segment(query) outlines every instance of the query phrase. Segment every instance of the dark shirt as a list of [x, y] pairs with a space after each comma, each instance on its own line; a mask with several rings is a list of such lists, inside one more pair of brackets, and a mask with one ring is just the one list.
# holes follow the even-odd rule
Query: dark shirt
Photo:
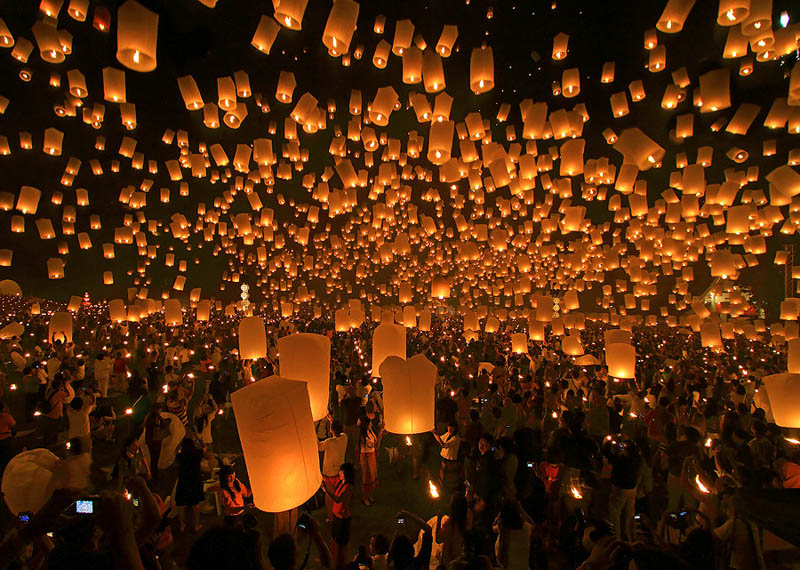
[[628, 454], [607, 454], [612, 467], [611, 478], [612, 485], [621, 489], [632, 489], [636, 487], [637, 479], [637, 474], [641, 460], [639, 455], [632, 456]]
[[670, 474], [676, 477], [681, 477], [683, 464], [686, 458], [690, 456], [696, 452], [698, 446], [688, 441], [684, 440], [669, 444], [666, 449], [666, 453], [668, 458], [668, 470]]

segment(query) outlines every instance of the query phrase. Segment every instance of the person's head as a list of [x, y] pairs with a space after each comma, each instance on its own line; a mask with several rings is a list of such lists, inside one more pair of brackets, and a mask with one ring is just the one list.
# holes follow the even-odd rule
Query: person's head
[[410, 539], [406, 536], [401, 534], [396, 536], [392, 542], [388, 557], [388, 567], [397, 570], [405, 570], [413, 565], [415, 553], [414, 547]]
[[69, 438], [67, 446], [71, 455], [81, 455], [84, 451], [84, 447], [83, 440], [77, 437], [74, 437], [70, 439]]
[[341, 465], [339, 472], [339, 476], [340, 480], [348, 484], [355, 484], [355, 471], [354, 467], [352, 463], [347, 462]]
[[662, 408], [666, 408], [669, 406], [670, 402], [669, 398], [664, 397], [660, 397], [658, 400], [658, 406]]
[[479, 417], [480, 417], [478, 412], [476, 409], [472, 408], [469, 412], [470, 421], [474, 423], [479, 421]]
[[195, 442], [192, 438], [186, 436], [181, 442], [179, 450], [180, 453], [190, 453], [196, 451], [197, 449]]
[[286, 533], [280, 535], [273, 540], [269, 547], [267, 552], [268, 558], [274, 570], [294, 570], [296, 563], [296, 542], [291, 534]]
[[389, 538], [385, 535], [381, 533], [370, 536], [370, 554], [374, 556], [379, 555], [384, 555], [388, 554], [390, 545]]
[[450, 422], [447, 427], [448, 431], [448, 432], [451, 436], [453, 435], [457, 435], [458, 431], [458, 424], [455, 422]]
[[[209, 529], [194, 541], [187, 559], [187, 570], [218, 570], [222, 568], [229, 570], [265, 570], [260, 549], [260, 542], [258, 533], [239, 528], [231, 525], [221, 525]], [[289, 535], [280, 535], [270, 547], [270, 554], [274, 546], [283, 536], [288, 537], [292, 544], [292, 553], [289, 565], [280, 565], [273, 561], [270, 555], [270, 561], [275, 570], [291, 570], [294, 566], [294, 539]]]
[[220, 483], [224, 488], [228, 488], [232, 485], [236, 478], [235, 472], [232, 466], [225, 464], [220, 468], [219, 473], [219, 477]]
[[124, 447], [125, 452], [130, 453], [136, 453], [139, 449], [139, 444], [138, 437], [134, 436], [128, 436], [124, 441]]
[[331, 430], [334, 435], [334, 436], [338, 437], [339, 436], [343, 433], [343, 425], [341, 421], [337, 419], [336, 419], [331, 422]]
[[79, 396], [75, 396], [72, 400], [69, 405], [73, 410], [77, 411], [81, 410], [81, 409], [83, 405], [83, 401], [81, 397]]
[[523, 528], [523, 521], [520, 515], [518, 507], [515, 503], [505, 502], [500, 512], [500, 518], [503, 528], [507, 530], [517, 530]]
[[494, 442], [492, 435], [488, 433], [483, 433], [480, 437], [478, 442], [478, 446], [479, 452], [483, 455], [490, 451]]

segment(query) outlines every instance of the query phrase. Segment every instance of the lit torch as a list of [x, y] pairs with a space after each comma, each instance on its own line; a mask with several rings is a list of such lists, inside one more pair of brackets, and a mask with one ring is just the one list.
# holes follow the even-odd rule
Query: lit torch
[[429, 480], [429, 492], [431, 497], [435, 499], [439, 498], [440, 495], [437, 486], [434, 484], [432, 480]]
[[583, 497], [580, 491], [577, 487], [573, 485], [573, 486], [570, 487], [570, 491], [573, 497], [578, 500], [581, 500]]
[[696, 475], [695, 478], [695, 483], [700, 492], [704, 494], [709, 494], [711, 493], [710, 489], [705, 486], [698, 475]]

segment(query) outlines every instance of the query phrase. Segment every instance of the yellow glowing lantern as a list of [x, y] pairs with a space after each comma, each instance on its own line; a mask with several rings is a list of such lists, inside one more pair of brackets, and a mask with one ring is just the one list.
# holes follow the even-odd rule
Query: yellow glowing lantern
[[762, 377], [763, 389], [767, 393], [775, 423], [784, 428], [800, 428], [800, 401], [797, 400], [800, 393], [800, 374], [782, 373]]
[[60, 340], [66, 344], [72, 342], [73, 334], [73, 319], [71, 313], [68, 311], [57, 311], [51, 317], [48, 326], [48, 339]]
[[513, 333], [511, 336], [511, 349], [513, 353], [519, 354], [528, 353], [528, 336], [524, 333]]
[[285, 378], [307, 382], [313, 420], [317, 421], [326, 417], [328, 410], [330, 367], [330, 339], [326, 336], [308, 333], [301, 333], [284, 336], [280, 338], [277, 343], [278, 352], [280, 360], [280, 375]]
[[262, 15], [252, 39], [251, 44], [262, 53], [269, 54], [279, 31], [280, 27], [275, 20], [266, 15]]
[[274, 17], [282, 26], [294, 30], [300, 30], [302, 25], [303, 16], [307, 6], [308, 0], [272, 0], [275, 7]]
[[473, 93], [478, 94], [486, 93], [494, 88], [494, 66], [493, 51], [491, 47], [485, 45], [479, 48], [474, 48], [471, 53], [470, 60], [470, 88]]
[[156, 55], [159, 16], [134, 0], [127, 0], [119, 8], [117, 12], [117, 48], [116, 57], [121, 64], [134, 71], [145, 72], [153, 71], [157, 66]]
[[556, 35], [553, 40], [552, 57], [553, 60], [561, 60], [565, 58], [568, 51], [568, 47], [569, 35], [562, 32]]
[[265, 512], [280, 512], [292, 509], [301, 505], [317, 492], [322, 481], [319, 465], [317, 440], [308, 391], [306, 383], [277, 376], [272, 376], [246, 386], [231, 394], [231, 400], [247, 469], [255, 506]]
[[606, 362], [609, 376], [622, 379], [631, 379], [635, 378], [636, 353], [632, 345], [625, 343], [612, 343], [606, 345]]
[[166, 299], [164, 302], [164, 317], [166, 325], [175, 326], [181, 326], [183, 317], [180, 301], [177, 299]]
[[446, 58], [450, 56], [452, 52], [452, 49], [458, 36], [458, 28], [454, 25], [444, 25], [440, 36], [435, 48], [437, 53], [442, 57]]
[[359, 9], [359, 4], [351, 0], [336, 0], [333, 4], [327, 20], [323, 34], [323, 43], [334, 58], [348, 52], [351, 40], [356, 28]]
[[656, 25], [657, 29], [665, 33], [677, 33], [681, 31], [688, 15], [694, 5], [695, 0], [668, 0], [668, 1]]
[[381, 363], [380, 372], [384, 389], [384, 410], [385, 430], [391, 433], [406, 434], [424, 433], [433, 429], [435, 418], [435, 388], [437, 367], [424, 356], [420, 354], [406, 360], [392, 355]]
[[580, 356], [584, 354], [584, 351], [581, 340], [579, 336], [570, 334], [564, 337], [562, 341], [562, 350], [566, 355], [573, 356]]

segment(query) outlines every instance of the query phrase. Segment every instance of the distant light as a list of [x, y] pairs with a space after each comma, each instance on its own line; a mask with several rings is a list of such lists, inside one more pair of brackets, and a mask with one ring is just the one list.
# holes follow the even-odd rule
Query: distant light
[[780, 23], [782, 28], [786, 28], [788, 25], [790, 21], [790, 17], [787, 11], [783, 11], [780, 16]]

